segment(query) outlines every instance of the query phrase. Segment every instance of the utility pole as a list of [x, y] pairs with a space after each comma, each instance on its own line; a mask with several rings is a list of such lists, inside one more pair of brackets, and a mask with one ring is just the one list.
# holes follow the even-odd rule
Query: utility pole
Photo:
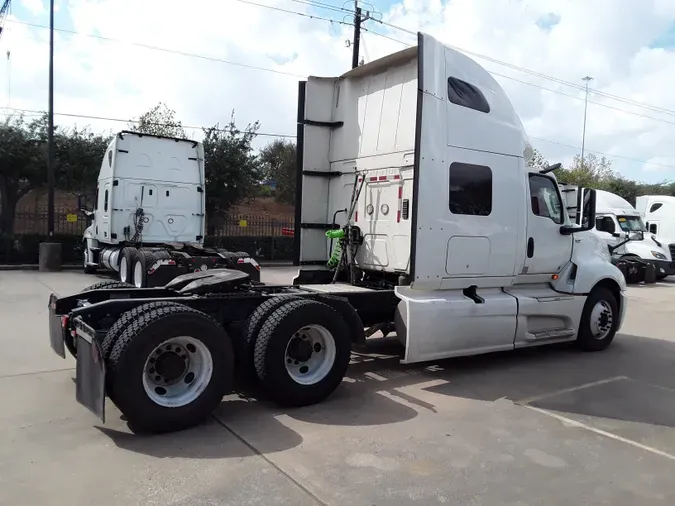
[[48, 240], [39, 244], [39, 271], [57, 271], [61, 269], [61, 244], [54, 241], [54, 191], [55, 181], [54, 112], [53, 101], [54, 89], [54, 0], [50, 0], [50, 31], [49, 56], [48, 109], [48, 157], [47, 161], [48, 191]]
[[583, 169], [585, 165], [584, 157], [585, 151], [585, 143], [586, 125], [587, 115], [588, 93], [588, 89], [589, 83], [593, 78], [589, 76], [586, 76], [581, 79], [585, 81], [585, 98], [584, 111], [583, 132], [582, 137], [581, 160], [581, 165]]
[[54, 0], [50, 0], [50, 31], [49, 54], [49, 72], [48, 95], [48, 161], [47, 165], [48, 177], [48, 236], [50, 241], [53, 237], [54, 233], [54, 187], [55, 183], [54, 164], [54, 112], [53, 108], [54, 78], [54, 14]]
[[354, 34], [352, 48], [353, 48], [352, 61], [352, 69], [359, 67], [359, 55], [361, 32], [361, 25], [363, 21], [367, 21], [370, 17], [370, 12], [366, 12], [365, 18], [362, 15], [362, 9], [358, 5], [358, 0], [355, 0], [354, 3], [355, 10], [354, 15]]

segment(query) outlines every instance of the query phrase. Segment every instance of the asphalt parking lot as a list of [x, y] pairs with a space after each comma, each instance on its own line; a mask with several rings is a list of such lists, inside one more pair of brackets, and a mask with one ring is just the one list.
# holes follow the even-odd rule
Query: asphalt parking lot
[[[47, 299], [50, 293], [71, 294], [95, 282], [97, 278], [73, 272], [49, 273], [0, 271], [0, 506], [37, 504], [64, 505], [235, 505], [254, 504], [333, 505], [440, 504], [465, 505], [675, 505], [675, 317], [675, 282], [630, 288], [627, 320], [612, 346], [603, 353], [583, 354], [566, 345], [411, 366], [398, 365], [395, 340], [374, 338], [367, 348], [356, 352], [347, 379], [328, 401], [308, 408], [285, 410], [261, 401], [229, 396], [206, 425], [178, 433], [151, 437], [133, 435], [110, 402], [105, 426], [74, 400], [74, 359], [63, 360], [52, 353], [47, 334]], [[264, 281], [284, 283], [293, 270], [266, 268]]]

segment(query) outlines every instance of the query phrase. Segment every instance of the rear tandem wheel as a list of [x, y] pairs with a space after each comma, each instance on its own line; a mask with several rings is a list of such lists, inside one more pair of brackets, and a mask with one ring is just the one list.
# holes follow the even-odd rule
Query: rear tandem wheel
[[115, 403], [134, 428], [150, 432], [167, 432], [185, 429], [201, 423], [217, 406], [225, 394], [232, 390], [234, 357], [229, 337], [223, 328], [206, 314], [180, 304], [162, 305], [158, 303], [149, 303], [147, 308], [123, 330], [108, 357], [110, 391], [114, 393]]

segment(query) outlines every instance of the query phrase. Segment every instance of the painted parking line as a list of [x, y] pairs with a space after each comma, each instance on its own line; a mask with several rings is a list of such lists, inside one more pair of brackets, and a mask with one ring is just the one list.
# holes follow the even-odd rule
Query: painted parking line
[[643, 444], [633, 440], [599, 429], [548, 410], [528, 405], [523, 405], [523, 407], [556, 419], [568, 425], [587, 430], [611, 439], [633, 446], [662, 457], [675, 461], [675, 455], [663, 451]]
[[[626, 376], [617, 376], [579, 385], [574, 387], [553, 391], [514, 402], [516, 404], [533, 411], [558, 420], [569, 426], [583, 429], [594, 433], [635, 447], [670, 460], [675, 461], [675, 455], [661, 450], [595, 427], [562, 415], [557, 412], [542, 408], [532, 406], [531, 403], [563, 394], [569, 393], [618, 381], [627, 380], [632, 380]], [[671, 391], [673, 390], [665, 387], [659, 387]], [[651, 386], [658, 387], [657, 385], [649, 385]]]
[[545, 398], [557, 396], [562, 394], [574, 392], [580, 390], [597, 386], [622, 380], [628, 380], [628, 376], [617, 376], [608, 378], [600, 380], [586, 383], [572, 387], [548, 392], [520, 400], [515, 401], [515, 404], [517, 404], [525, 406], [538, 401], [545, 399]]

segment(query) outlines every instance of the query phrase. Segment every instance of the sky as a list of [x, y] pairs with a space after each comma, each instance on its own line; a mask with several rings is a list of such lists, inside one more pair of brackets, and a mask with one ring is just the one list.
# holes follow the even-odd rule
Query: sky
[[[126, 128], [126, 120], [138, 116], [161, 101], [174, 110], [191, 135], [200, 138], [199, 127], [227, 123], [234, 109], [237, 126], [260, 121], [258, 147], [278, 136], [295, 134], [298, 82], [308, 75], [337, 76], [351, 68], [352, 2], [329, 0], [55, 0], [55, 107], [57, 125], [91, 126], [94, 131], [116, 131]], [[359, 5], [374, 18], [364, 22], [361, 57], [367, 62], [416, 43], [416, 30], [426, 32], [451, 46], [466, 52], [495, 76], [510, 97], [534, 145], [552, 162], [567, 164], [581, 151], [584, 111], [584, 76], [590, 76], [585, 151], [609, 158], [615, 171], [628, 178], [650, 183], [675, 179], [675, 95], [671, 87], [675, 79], [675, 0], [376, 0]], [[38, 111], [47, 109], [49, 14], [46, 0], [13, 0], [0, 43], [0, 118], [19, 109]]]

